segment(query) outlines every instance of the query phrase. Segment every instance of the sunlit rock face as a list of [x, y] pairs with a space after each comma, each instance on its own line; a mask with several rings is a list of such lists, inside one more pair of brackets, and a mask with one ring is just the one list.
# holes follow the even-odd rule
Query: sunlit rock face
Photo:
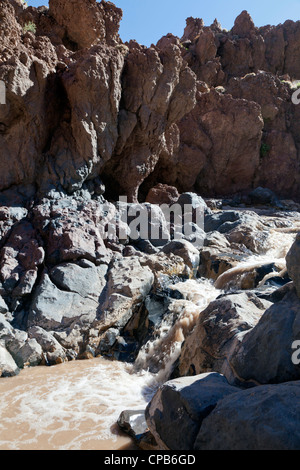
[[175, 187], [180, 191], [196, 191], [207, 196], [227, 195], [261, 186], [268, 187], [286, 198], [299, 196], [299, 109], [290, 99], [300, 73], [297, 57], [300, 30], [298, 22], [287, 21], [282, 25], [257, 28], [245, 10], [236, 20], [233, 29], [227, 33], [216, 20], [211, 26], [205, 26], [202, 20], [189, 18], [182, 39], [169, 34], [147, 49], [133, 40], [123, 45], [118, 33], [123, 11], [112, 3], [82, 0], [78, 2], [50, 1], [49, 8], [25, 8], [19, 1], [1, 3], [1, 55], [0, 78], [6, 85], [6, 105], [0, 107], [0, 138], [3, 151], [0, 188], [5, 189], [15, 184], [34, 183], [43, 194], [54, 187], [73, 193], [101, 175], [111, 196], [124, 194], [133, 202], [146, 197], [151, 188], [160, 183]]
[[77, 45], [79, 49], [87, 48], [98, 43], [105, 43], [109, 45], [115, 45], [121, 42], [118, 35], [119, 25], [122, 18], [122, 10], [110, 2], [103, 1], [99, 3], [95, 0], [82, 0], [74, 2], [65, 2], [61, 0], [50, 0], [49, 3], [50, 14], [65, 31], [65, 37]]

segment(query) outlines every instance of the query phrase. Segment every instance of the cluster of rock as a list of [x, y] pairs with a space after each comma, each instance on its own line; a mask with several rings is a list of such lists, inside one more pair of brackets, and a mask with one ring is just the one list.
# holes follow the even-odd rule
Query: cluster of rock
[[[28, 194], [17, 194], [14, 190], [2, 192], [0, 270], [1, 281], [0, 288], [0, 334], [3, 357], [0, 369], [3, 376], [12, 375], [25, 365], [54, 364], [73, 359], [93, 357], [99, 354], [111, 354], [114, 350], [114, 357], [130, 360], [130, 353], [135, 357], [140, 343], [147, 334], [149, 327], [144, 324], [149, 321], [144, 303], [147, 296], [164, 290], [168, 284], [191, 278], [197, 272], [200, 260], [199, 250], [189, 240], [172, 240], [164, 215], [158, 205], [144, 204], [147, 209], [152, 208], [153, 217], [149, 220], [150, 228], [162, 229], [163, 238], [150, 241], [139, 236], [137, 240], [132, 238], [130, 226], [121, 220], [118, 205], [95, 198], [62, 196], [56, 193], [57, 198], [40, 200], [38, 204], [32, 206], [31, 198], [26, 199]], [[115, 222], [117, 228], [112, 237], [104, 237], [106, 227]], [[178, 198], [197, 200], [206, 206], [203, 200], [195, 195], [187, 193]], [[127, 204], [131, 210], [142, 205]], [[15, 363], [11, 360], [7, 363], [8, 353], [13, 356]], [[199, 227], [197, 232], [206, 235]], [[121, 232], [123, 239], [118, 238]]]
[[299, 253], [300, 239], [298, 235], [287, 256], [287, 266], [291, 280], [282, 287], [263, 292], [259, 289], [228, 292], [221, 294], [200, 313], [195, 326], [186, 338], [172, 379], [161, 385], [145, 410], [126, 411], [119, 417], [119, 426], [133, 437], [141, 449], [183, 450], [298, 450], [300, 446], [299, 420], [300, 416], [299, 398], [300, 394], [300, 338]]
[[[146, 365], [154, 374], [165, 367], [165, 382], [144, 412], [124, 412], [120, 420], [121, 427], [132, 433], [130, 422], [136, 423], [139, 444], [163, 449], [250, 448], [299, 448], [299, 364], [292, 360], [292, 345], [300, 339], [300, 311], [299, 236], [285, 260], [286, 246], [276, 260], [263, 258], [274, 246], [274, 235], [286, 232], [287, 245], [300, 229], [299, 180], [300, 149], [299, 108], [290, 101], [294, 88], [292, 81], [300, 77], [299, 63], [300, 23], [289, 22], [275, 27], [256, 28], [246, 11], [238, 17], [231, 32], [224, 31], [217, 22], [206, 28], [201, 20], [189, 18], [182, 39], [169, 34], [148, 49], [134, 41], [124, 44], [118, 34], [122, 11], [110, 2], [49, 0], [49, 8], [25, 8], [22, 0], [0, 1], [0, 80], [6, 84], [6, 105], [0, 105], [1, 180], [0, 185], [0, 377], [13, 376], [26, 366], [52, 365], [71, 360], [104, 356], [144, 366], [140, 355], [168, 324], [169, 332]], [[190, 207], [191, 218], [180, 235], [160, 207]], [[130, 225], [140, 210], [150, 215], [146, 231], [160, 235], [144, 237], [143, 227]], [[201, 210], [203, 225], [195, 224], [195, 214]], [[174, 343], [181, 345], [177, 355], [169, 354]], [[203, 279], [209, 283], [210, 295], [206, 295]], [[255, 255], [256, 262], [240, 265]], [[28, 32], [27, 24], [35, 24], [34, 30]], [[118, 196], [126, 196], [126, 203], [121, 203]]]

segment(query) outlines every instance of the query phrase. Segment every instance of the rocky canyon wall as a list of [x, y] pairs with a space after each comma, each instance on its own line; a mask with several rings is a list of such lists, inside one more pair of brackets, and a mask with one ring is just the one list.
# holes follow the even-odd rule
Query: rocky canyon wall
[[0, 79], [6, 83], [7, 106], [0, 106], [1, 191], [16, 185], [32, 184], [37, 193], [45, 195], [54, 188], [71, 194], [83, 188], [98, 191], [99, 177], [105, 182], [108, 197], [114, 199], [121, 194], [133, 201], [145, 198], [149, 190], [160, 182], [177, 187], [179, 191], [196, 191], [205, 196], [222, 196], [251, 190], [258, 185], [268, 187], [284, 198], [298, 198], [300, 181], [299, 174], [299, 108], [290, 101], [299, 78], [300, 22], [287, 21], [282, 25], [257, 28], [247, 12], [242, 12], [229, 32], [224, 30], [217, 21], [207, 28], [200, 19], [189, 18], [182, 39], [169, 34], [147, 49], [133, 40], [124, 44], [117, 33], [123, 12], [110, 2], [89, 0], [70, 2], [50, 0], [48, 8], [25, 8], [21, 0], [2, 0], [0, 7], [1, 48]]

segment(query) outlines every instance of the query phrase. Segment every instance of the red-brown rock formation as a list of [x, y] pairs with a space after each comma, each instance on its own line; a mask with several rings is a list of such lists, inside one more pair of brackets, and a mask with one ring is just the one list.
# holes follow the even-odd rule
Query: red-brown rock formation
[[[156, 183], [172, 184], [181, 190], [196, 190], [208, 195], [227, 194], [251, 189], [257, 184], [269, 186], [280, 195], [296, 197], [299, 192], [299, 141], [298, 108], [289, 101], [293, 90], [287, 81], [280, 80], [279, 75], [292, 80], [300, 77], [299, 62], [300, 24], [288, 21], [281, 25], [256, 28], [247, 11], [241, 12], [230, 32], [226, 32], [217, 21], [207, 28], [201, 19], [188, 18], [182, 39], [169, 34], [149, 49], [133, 41], [124, 45], [117, 34], [123, 12], [110, 2], [90, 0], [75, 2], [50, 1], [50, 8], [25, 8], [20, 0], [3, 0], [0, 6], [1, 50], [0, 79], [6, 83], [7, 105], [0, 108], [0, 139], [2, 158], [0, 190], [14, 185], [36, 183], [41, 194], [55, 187], [72, 193], [100, 176], [106, 183], [108, 195], [113, 198], [122, 193], [136, 202], [140, 190], [144, 198]], [[24, 27], [30, 22], [35, 24], [35, 32], [25, 32]]]
[[118, 35], [119, 25], [122, 18], [122, 10], [116, 7], [113, 3], [104, 1], [99, 3], [95, 0], [77, 0], [75, 1], [49, 0], [49, 13], [64, 30], [64, 38], [69, 40], [75, 44], [79, 49], [83, 48], [87, 48], [98, 43], [105, 43], [109, 45], [116, 45], [121, 42]]

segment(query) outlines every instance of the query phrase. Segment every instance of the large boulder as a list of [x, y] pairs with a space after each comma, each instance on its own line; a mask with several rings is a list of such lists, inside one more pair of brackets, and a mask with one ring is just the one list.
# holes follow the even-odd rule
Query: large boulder
[[238, 389], [229, 385], [224, 377], [216, 373], [204, 374], [194, 377], [184, 377], [170, 381], [161, 386], [146, 409], [146, 419], [150, 430], [160, 448], [164, 450], [188, 450], [192, 449], [201, 425], [203, 421], [211, 412], [215, 407], [219, 400], [238, 391]]
[[224, 295], [211, 302], [205, 310], [201, 312], [198, 319], [195, 327], [184, 343], [179, 361], [179, 371], [180, 375], [195, 374], [199, 374], [210, 371], [215, 371], [224, 374], [231, 384], [235, 382], [235, 375], [227, 364], [232, 353], [236, 348], [246, 331], [252, 330], [261, 318], [267, 307], [271, 305], [270, 302], [260, 299], [250, 292], [245, 292], [241, 293]]
[[167, 244], [170, 239], [170, 233], [168, 224], [163, 211], [158, 205], [146, 203], [140, 204], [133, 204], [122, 204], [121, 209], [122, 210], [121, 214], [122, 220], [128, 224], [130, 231], [130, 238], [132, 243], [142, 241], [148, 241], [155, 247], [159, 247]]
[[177, 202], [183, 209], [188, 208], [193, 214], [198, 215], [199, 219], [199, 220], [203, 221], [204, 212], [208, 211], [207, 205], [203, 198], [195, 193], [190, 192], [186, 192], [186, 193], [181, 194]]
[[8, 340], [12, 340], [14, 337], [14, 331], [15, 331], [11, 324], [8, 322], [5, 316], [5, 315], [0, 313], [0, 341], [3, 341], [4, 343]]
[[286, 257], [287, 270], [289, 275], [293, 281], [299, 297], [300, 297], [300, 233], [296, 236], [296, 240], [294, 244], [293, 244]]
[[193, 244], [188, 241], [184, 240], [172, 240], [162, 248], [162, 252], [168, 255], [168, 254], [172, 253], [176, 256], [181, 257], [185, 263], [189, 268], [191, 272], [191, 275], [196, 276], [199, 265], [200, 259], [200, 255], [198, 250]]
[[241, 220], [241, 214], [237, 211], [219, 211], [211, 214], [208, 214], [205, 218], [205, 223], [204, 227], [206, 232], [212, 232], [217, 231], [223, 234], [227, 232], [235, 227], [240, 224]]
[[280, 383], [300, 379], [300, 366], [297, 361], [293, 363], [293, 347], [295, 342], [300, 341], [300, 301], [295, 292], [291, 291], [281, 301], [277, 302], [268, 309], [254, 328], [250, 331], [246, 332], [239, 345], [234, 352], [230, 361], [230, 367], [242, 380], [256, 384]]
[[48, 274], [44, 273], [42, 278], [36, 290], [32, 300], [28, 317], [28, 327], [39, 326], [47, 331], [70, 327], [74, 322], [79, 321], [90, 325], [96, 317], [98, 303], [93, 299], [87, 297], [83, 297], [79, 294], [75, 292], [64, 291], [58, 288], [51, 280]]
[[253, 211], [222, 210], [208, 215], [205, 218], [205, 223], [204, 227], [206, 232], [210, 232], [217, 231], [225, 235], [230, 244], [240, 245], [242, 252], [245, 247], [255, 253], [265, 253], [269, 247], [269, 226], [266, 225], [264, 219]]
[[80, 48], [85, 48], [101, 41], [110, 44], [117, 44], [120, 40], [118, 34], [119, 24], [122, 18], [122, 10], [116, 7], [113, 3], [104, 1], [99, 3], [95, 0], [81, 0], [76, 2], [66, 2], [59, 0], [49, 0], [50, 15], [54, 17], [58, 24], [62, 26], [65, 30], [65, 38], [77, 45]]
[[41, 364], [43, 357], [43, 352], [41, 347], [38, 343], [34, 338], [28, 338], [28, 334], [22, 331], [16, 330], [14, 339], [6, 342], [6, 348], [13, 358], [18, 367], [21, 369], [27, 366], [33, 367]]
[[279, 202], [277, 197], [274, 192], [270, 190], [267, 188], [258, 187], [250, 193], [248, 197], [252, 204], [257, 205], [275, 205]]
[[3, 358], [7, 357], [8, 363], [12, 364], [10, 356], [18, 367], [19, 370], [27, 366], [36, 366], [40, 364], [42, 360], [42, 349], [35, 339], [31, 338], [26, 331], [13, 328], [11, 324], [6, 319], [4, 315], [0, 314], [0, 341], [4, 349], [6, 349], [6, 354], [3, 350]]
[[28, 333], [29, 337], [35, 339], [37, 343], [41, 346], [43, 353], [43, 362], [47, 365], [53, 365], [68, 361], [68, 357], [66, 351], [50, 332], [48, 332], [41, 328], [37, 326], [29, 327]]
[[203, 422], [195, 442], [194, 450], [300, 450], [300, 431], [299, 427], [300, 413], [300, 381], [277, 385], [266, 385], [233, 394], [220, 401], [212, 412]]
[[154, 187], [150, 189], [146, 197], [146, 202], [153, 204], [161, 205], [162, 204], [168, 204], [172, 205], [178, 201], [179, 195], [178, 191], [176, 187], [170, 186], [163, 184], [159, 184]]
[[137, 444], [140, 449], [145, 450], [157, 450], [157, 445], [152, 434], [150, 432], [145, 418], [145, 414], [144, 410], [124, 410], [120, 415], [118, 419], [118, 424], [121, 430], [129, 435]]
[[220, 275], [238, 265], [243, 257], [243, 253], [237, 249], [232, 247], [226, 237], [218, 231], [214, 231], [206, 234], [204, 242], [204, 246], [201, 252], [201, 257], [199, 269], [199, 274], [204, 277], [214, 280], [216, 280]]
[[9, 377], [17, 375], [20, 371], [16, 363], [11, 355], [4, 346], [0, 342], [0, 377]]
[[44, 240], [47, 248], [46, 262], [54, 266], [64, 262], [75, 261], [79, 259], [85, 259], [99, 263], [108, 263], [110, 260], [110, 255], [104, 243], [105, 233], [105, 227], [110, 221], [113, 228], [114, 226], [116, 210], [112, 204], [102, 204], [95, 200], [88, 199], [83, 197], [79, 198], [74, 198], [58, 194], [55, 199], [45, 199], [35, 206], [33, 210], [34, 224], [37, 230]]
[[233, 224], [223, 224], [223, 230], [226, 229], [226, 237], [231, 244], [237, 244], [251, 251], [256, 254], [265, 254], [269, 248], [270, 227], [264, 224], [264, 220], [254, 212], [250, 211], [243, 211], [239, 217], [239, 221]]
[[137, 257], [130, 257], [122, 259], [116, 259], [112, 264], [107, 276], [107, 284], [103, 292], [102, 297], [94, 324], [101, 330], [105, 331], [109, 328], [123, 328], [143, 302], [151, 290], [154, 280], [154, 275], [148, 266], [142, 266]]
[[64, 263], [53, 268], [50, 273], [50, 276], [55, 285], [60, 289], [70, 292], [74, 292], [83, 297], [92, 299], [97, 301], [102, 291], [106, 284], [106, 280], [105, 276], [107, 272], [107, 265], [96, 266], [91, 262], [87, 260], [81, 260], [76, 263]]

